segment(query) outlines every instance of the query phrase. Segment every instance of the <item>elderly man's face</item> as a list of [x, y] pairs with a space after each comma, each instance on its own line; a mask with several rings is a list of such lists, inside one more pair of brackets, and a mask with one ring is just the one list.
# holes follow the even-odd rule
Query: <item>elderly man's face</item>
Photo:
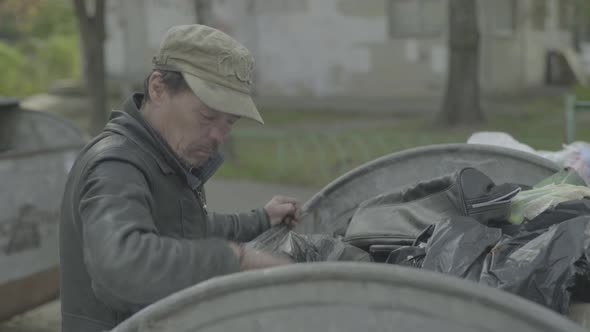
[[172, 95], [165, 93], [160, 109], [162, 113], [160, 127], [160, 131], [168, 143], [184, 162], [193, 167], [197, 167], [203, 164], [219, 147], [228, 137], [233, 124], [240, 118], [236, 116], [211, 110], [190, 91], [187, 91]]

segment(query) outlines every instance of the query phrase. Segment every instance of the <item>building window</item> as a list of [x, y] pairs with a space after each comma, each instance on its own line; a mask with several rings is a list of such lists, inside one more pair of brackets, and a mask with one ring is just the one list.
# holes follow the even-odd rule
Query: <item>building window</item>
[[496, 33], [507, 34], [511, 34], [516, 28], [517, 22], [516, 18], [517, 14], [517, 6], [518, 0], [495, 0], [489, 3], [491, 11], [486, 15], [485, 13], [483, 14], [487, 16], [491, 23], [492, 32]]
[[559, 28], [563, 30], [568, 30], [572, 27], [572, 23], [574, 14], [573, 10], [574, 10], [573, 2], [569, 0], [559, 0], [558, 5]]
[[533, 3], [532, 19], [533, 23], [533, 28], [536, 30], [545, 31], [545, 24], [547, 16], [547, 4], [545, 0], [535, 0]]
[[442, 34], [446, 29], [447, 15], [446, 0], [388, 0], [389, 33], [391, 37], [409, 37], [436, 36]]

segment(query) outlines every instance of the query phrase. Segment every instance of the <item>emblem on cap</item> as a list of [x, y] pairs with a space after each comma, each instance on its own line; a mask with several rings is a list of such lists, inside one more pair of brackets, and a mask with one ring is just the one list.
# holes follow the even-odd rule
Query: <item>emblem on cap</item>
[[254, 66], [253, 60], [247, 49], [243, 47], [239, 47], [218, 56], [218, 71], [225, 76], [235, 76], [238, 80], [250, 85], [252, 81], [252, 77]]

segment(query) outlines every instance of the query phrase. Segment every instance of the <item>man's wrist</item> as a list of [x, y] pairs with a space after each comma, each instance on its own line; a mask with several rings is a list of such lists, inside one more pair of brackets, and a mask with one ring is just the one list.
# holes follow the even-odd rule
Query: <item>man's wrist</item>
[[263, 223], [266, 227], [265, 226], [265, 230], [271, 227], [272, 227], [271, 219], [269, 214], [266, 208], [262, 207], [264, 208], [260, 208], [260, 217], [262, 218], [263, 222]]
[[244, 267], [243, 266], [243, 264], [245, 253], [245, 248], [243, 244], [241, 243], [239, 243], [237, 244], [238, 248], [238, 260], [240, 268]]
[[243, 268], [243, 264], [245, 253], [245, 248], [242, 243], [230, 242], [229, 245], [232, 250], [238, 261], [239, 268], [241, 269]]

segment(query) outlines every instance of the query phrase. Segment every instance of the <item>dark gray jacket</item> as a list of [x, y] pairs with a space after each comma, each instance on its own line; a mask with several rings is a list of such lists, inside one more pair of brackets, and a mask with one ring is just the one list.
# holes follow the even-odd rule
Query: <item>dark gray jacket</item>
[[220, 164], [220, 157], [213, 158], [200, 170], [185, 168], [164, 141], [144, 121], [138, 109], [143, 95], [135, 94], [125, 103], [123, 112], [114, 112], [103, 132], [89, 143], [80, 154], [70, 173], [62, 202], [60, 238], [62, 325], [63, 332], [83, 331], [90, 332], [110, 329], [140, 309], [170, 294], [210, 278], [239, 271], [239, 261], [228, 245], [227, 239], [242, 242], [250, 240], [269, 228], [269, 220], [263, 209], [254, 210], [249, 213], [228, 215], [207, 212], [202, 191], [203, 185]]

